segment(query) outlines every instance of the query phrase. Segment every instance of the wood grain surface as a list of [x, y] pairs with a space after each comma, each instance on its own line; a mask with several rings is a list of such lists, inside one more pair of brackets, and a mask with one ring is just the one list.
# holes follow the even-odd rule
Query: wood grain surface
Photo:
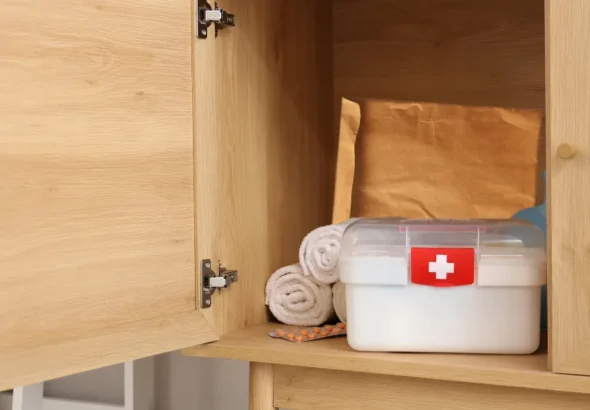
[[295, 410], [330, 410], [355, 409], [388, 410], [393, 409], [416, 410], [430, 410], [434, 409], [447, 410], [538, 410], [569, 409], [583, 410], [590, 406], [590, 395], [565, 393], [504, 387], [399, 377], [286, 366], [274, 366], [274, 403], [277, 407]]
[[405, 354], [358, 352], [351, 349], [344, 338], [334, 338], [304, 343], [295, 343], [269, 337], [268, 332], [281, 328], [289, 328], [277, 323], [269, 323], [264, 325], [256, 326], [232, 333], [224, 337], [220, 341], [201, 346], [185, 349], [184, 354], [205, 357], [220, 358], [286, 365], [348, 371], [360, 373], [370, 373], [501, 386], [590, 394], [590, 378], [581, 376], [563, 375], [553, 373], [547, 369], [547, 353], [543, 349], [532, 355], [464, 355], [442, 354]]
[[191, 54], [191, 2], [132, 0], [122, 2], [107, 0], [38, 2], [30, 0], [0, 0], [0, 179], [0, 389], [42, 380], [214, 339], [206, 323], [195, 310], [194, 218], [193, 207], [193, 122]]
[[350, 98], [369, 97], [408, 101], [453, 103], [457, 104], [530, 108], [544, 108], [544, 41], [543, 0], [501, 0], [497, 1], [445, 0], [386, 1], [378, 0], [334, 0], [334, 72], [336, 95]]
[[[549, 202], [548, 214], [549, 220], [548, 228], [551, 262], [549, 279], [550, 299], [551, 358], [553, 370], [558, 372], [590, 375], [590, 206], [590, 99], [590, 3], [585, 0], [548, 0], [547, 5], [547, 54], [548, 76], [547, 90], [548, 126]], [[568, 144], [575, 155], [560, 159], [558, 150], [564, 144]]]
[[249, 382], [249, 410], [273, 410], [276, 408], [273, 406], [274, 386], [273, 365], [265, 363], [250, 363]]
[[239, 270], [239, 283], [213, 296], [212, 308], [203, 311], [219, 334], [268, 320], [264, 299], [264, 290], [267, 279], [278, 268], [297, 261], [300, 242], [309, 231], [321, 225], [330, 223], [335, 152], [332, 114], [330, 2], [313, 0], [259, 0], [253, 1], [225, 0], [222, 6], [237, 16], [237, 26], [220, 32], [219, 37], [195, 42], [195, 145], [197, 258], [219, 260], [227, 267]]

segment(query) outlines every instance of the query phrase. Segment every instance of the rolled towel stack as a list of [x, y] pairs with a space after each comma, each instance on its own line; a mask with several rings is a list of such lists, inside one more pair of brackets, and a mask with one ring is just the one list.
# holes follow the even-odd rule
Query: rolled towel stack
[[[353, 218], [341, 223], [320, 227], [310, 232], [303, 240], [299, 252], [299, 263], [281, 268], [271, 275], [266, 286], [266, 303], [277, 320], [288, 325], [303, 326], [318, 326], [334, 318], [336, 304], [338, 311], [337, 315], [341, 322], [346, 320], [345, 287], [339, 280], [338, 261], [343, 233], [347, 226], [358, 218]], [[331, 284], [335, 284], [333, 290]]]
[[346, 323], [347, 318], [346, 315], [346, 286], [341, 282], [339, 281], [334, 284], [332, 288], [333, 298], [333, 304], [335, 312], [338, 318], [341, 322]]
[[327, 284], [333, 284], [339, 280], [338, 261], [343, 233], [347, 226], [358, 218], [353, 218], [341, 223], [320, 227], [312, 231], [303, 239], [299, 252], [299, 261], [305, 275], [311, 275], [318, 283]]
[[289, 325], [304, 326], [315, 326], [323, 324], [334, 316], [331, 286], [318, 283], [310, 277], [304, 275], [300, 263], [281, 268], [272, 274], [266, 285], [266, 302], [275, 318], [281, 322]]

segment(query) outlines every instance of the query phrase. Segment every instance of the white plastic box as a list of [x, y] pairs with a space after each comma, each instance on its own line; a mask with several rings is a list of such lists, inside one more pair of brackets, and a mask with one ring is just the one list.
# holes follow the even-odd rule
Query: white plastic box
[[477, 220], [463, 221], [384, 219], [359, 219], [347, 227], [343, 236], [339, 264], [341, 280], [346, 286], [348, 342], [353, 349], [365, 351], [528, 354], [538, 349], [540, 338], [540, 309], [541, 287], [546, 281], [546, 257], [543, 233], [535, 226], [516, 221], [497, 221]]

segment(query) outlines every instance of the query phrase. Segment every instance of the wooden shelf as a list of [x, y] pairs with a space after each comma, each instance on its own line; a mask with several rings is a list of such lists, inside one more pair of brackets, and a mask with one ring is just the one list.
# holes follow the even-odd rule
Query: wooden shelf
[[275, 323], [268, 323], [231, 333], [217, 342], [185, 349], [183, 354], [194, 356], [229, 359], [326, 369], [451, 381], [580, 393], [590, 393], [590, 377], [556, 374], [547, 370], [547, 355], [544, 350], [532, 355], [479, 355], [370, 353], [353, 351], [348, 345], [344, 337], [335, 338], [303, 343], [295, 343], [269, 337], [267, 333], [281, 326]]

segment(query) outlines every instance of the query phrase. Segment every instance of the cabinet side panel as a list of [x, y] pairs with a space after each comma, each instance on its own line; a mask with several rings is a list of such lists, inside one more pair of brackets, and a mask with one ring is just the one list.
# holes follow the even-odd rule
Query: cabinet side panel
[[236, 26], [220, 32], [217, 39], [197, 40], [195, 44], [196, 173], [197, 259], [211, 258], [239, 271], [239, 283], [214, 295], [211, 308], [202, 310], [219, 334], [268, 320], [264, 300], [265, 283], [272, 272], [281, 266], [297, 262], [299, 243], [311, 229], [330, 221], [334, 159], [334, 147], [331, 62], [331, 2], [312, 0], [225, 0], [221, 6], [236, 15]]
[[[550, 264], [550, 318], [552, 367], [555, 372], [590, 375], [590, 118], [590, 7], [590, 3], [585, 0], [547, 0], [547, 39], [548, 91], [547, 95], [548, 129], [549, 199], [548, 204], [551, 266]], [[557, 154], [569, 145], [576, 151], [572, 158], [560, 158]]]

